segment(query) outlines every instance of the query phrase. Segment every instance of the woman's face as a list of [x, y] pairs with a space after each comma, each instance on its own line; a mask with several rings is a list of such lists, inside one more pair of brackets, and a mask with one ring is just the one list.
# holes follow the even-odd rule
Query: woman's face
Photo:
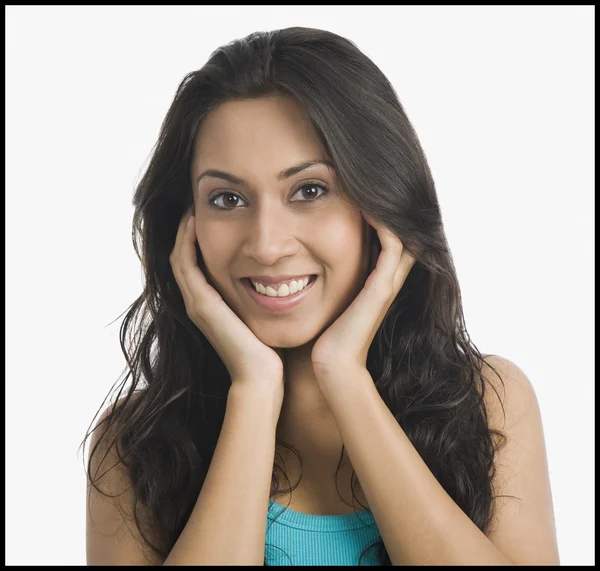
[[[316, 164], [285, 178], [279, 178], [278, 174], [306, 161], [326, 160], [325, 152], [311, 123], [301, 107], [292, 98], [270, 97], [224, 103], [207, 115], [196, 137], [191, 168], [195, 208], [196, 234], [206, 277], [232, 309], [263, 343], [271, 347], [288, 348], [301, 346], [315, 339], [345, 310], [360, 291], [370, 269], [368, 255], [372, 230], [356, 207], [351, 206], [341, 195], [334, 170], [324, 164]], [[258, 275], [279, 276], [301, 276], [316, 274], [317, 278], [300, 303], [288, 311], [271, 311], [258, 306], [241, 279]], [[199, 177], [207, 169], [223, 171], [243, 181], [236, 183], [211, 175]]]

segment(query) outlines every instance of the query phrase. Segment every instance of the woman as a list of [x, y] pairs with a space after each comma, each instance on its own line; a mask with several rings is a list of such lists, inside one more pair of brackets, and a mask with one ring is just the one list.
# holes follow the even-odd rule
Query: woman
[[420, 143], [390, 83], [376, 66], [348, 40], [328, 32], [298, 27], [252, 35], [216, 50], [204, 67], [183, 79], [165, 119], [153, 157], [135, 195], [134, 230], [141, 239], [146, 286], [125, 317], [120, 338], [132, 382], [127, 394], [106, 410], [92, 435], [89, 470], [87, 553], [89, 564], [290, 564], [294, 565], [559, 564], [541, 416], [530, 381], [516, 365], [498, 356], [482, 356], [470, 340], [464, 324], [459, 286], [444, 232], [434, 182]]

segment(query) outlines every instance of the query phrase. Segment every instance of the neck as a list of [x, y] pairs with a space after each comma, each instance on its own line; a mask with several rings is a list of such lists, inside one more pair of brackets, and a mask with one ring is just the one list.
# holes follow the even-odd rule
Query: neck
[[[342, 443], [335, 419], [319, 387], [311, 362], [311, 351], [313, 346], [312, 342], [303, 346], [284, 350], [285, 377], [284, 388], [284, 398], [277, 428], [277, 439], [296, 448], [302, 457], [303, 471], [319, 467], [335, 470], [341, 454]], [[292, 452], [280, 446], [277, 450], [286, 457], [297, 458]]]

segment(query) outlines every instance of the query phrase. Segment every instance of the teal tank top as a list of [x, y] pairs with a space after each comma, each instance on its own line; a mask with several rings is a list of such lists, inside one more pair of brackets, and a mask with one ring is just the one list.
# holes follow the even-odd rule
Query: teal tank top
[[[363, 510], [355, 513], [336, 515], [324, 515], [304, 514], [290, 509], [269, 499], [265, 547], [265, 564], [272, 566], [305, 566], [309, 565], [326, 566], [336, 565], [357, 566], [361, 554], [366, 547], [374, 543], [381, 537], [371, 510]], [[379, 565], [377, 554], [378, 548], [375, 547], [366, 552], [361, 561], [361, 565]]]

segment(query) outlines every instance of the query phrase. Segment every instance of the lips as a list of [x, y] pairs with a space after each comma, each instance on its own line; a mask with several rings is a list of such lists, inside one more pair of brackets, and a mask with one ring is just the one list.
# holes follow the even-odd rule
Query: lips
[[240, 280], [244, 285], [252, 299], [262, 308], [272, 312], [278, 312], [291, 310], [303, 301], [310, 292], [318, 277], [316, 275], [311, 277], [307, 285], [301, 290], [291, 295], [285, 297], [273, 296], [268, 296], [261, 294], [255, 290], [249, 278], [243, 278]]
[[[254, 283], [255, 282], [261, 283], [264, 287], [268, 286], [272, 288], [277, 291], [282, 284], [287, 283], [289, 287], [292, 280], [298, 281], [306, 277], [306, 276], [298, 276], [298, 279], [294, 278], [289, 279], [271, 283], [269, 282], [264, 282], [259, 279], [249, 278], [243, 278], [242, 281], [246, 281], [255, 292]], [[306, 285], [302, 290], [299, 290], [295, 293], [299, 293], [308, 287], [311, 283], [315, 281], [317, 277], [316, 275], [308, 275], [308, 281]], [[278, 296], [264, 296], [267, 297], [280, 297]]]
[[289, 286], [292, 280], [299, 281], [309, 277], [309, 281], [316, 275], [312, 274], [301, 274], [303, 275], [287, 276], [279, 276], [271, 277], [262, 275], [256, 276], [248, 276], [247, 279], [250, 279], [251, 282], [257, 282], [265, 286], [269, 286], [277, 291], [281, 285], [285, 283]]

